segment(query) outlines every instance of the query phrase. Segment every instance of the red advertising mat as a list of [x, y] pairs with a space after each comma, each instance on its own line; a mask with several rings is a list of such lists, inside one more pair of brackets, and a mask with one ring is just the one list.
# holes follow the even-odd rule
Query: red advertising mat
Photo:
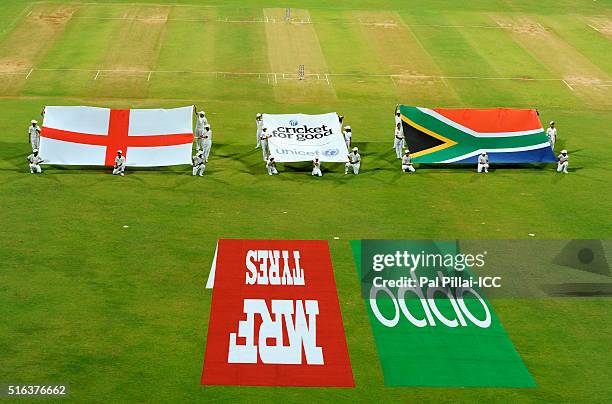
[[211, 311], [201, 384], [207, 385], [301, 386], [354, 387], [354, 383], [334, 278], [328, 242], [316, 240], [219, 240], [218, 245]]

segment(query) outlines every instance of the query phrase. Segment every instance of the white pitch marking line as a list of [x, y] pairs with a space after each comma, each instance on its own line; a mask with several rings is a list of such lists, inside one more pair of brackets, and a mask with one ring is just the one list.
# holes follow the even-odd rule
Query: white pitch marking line
[[[94, 69], [64, 68], [33, 68], [32, 71], [65, 72], [96, 72], [95, 79], [99, 78], [103, 73], [118, 74], [130, 74], [134, 75], [141, 74], [170, 74], [179, 75], [190, 74], [224, 76], [258, 76], [264, 74], [273, 76], [274, 83], [278, 84], [278, 76], [295, 77], [296, 73], [268, 72], [239, 72], [205, 71], [169, 70], [148, 70]], [[494, 80], [548, 82], [560, 82], [565, 80], [561, 78], [533, 78], [511, 77], [461, 76], [412, 75], [388, 74], [346, 73], [309, 73], [305, 76], [312, 77], [325, 75], [327, 80], [334, 77], [382, 78], [401, 79], [409, 80], [414, 79], [466, 80]], [[598, 84], [591, 84], [592, 87], [608, 86], [612, 84], [612, 80], [605, 80]], [[17, 72], [0, 72], [0, 74], [27, 74], [27, 70]]]
[[154, 72], [151, 71], [150, 70], [147, 78], [147, 81], [150, 81], [152, 73]]
[[564, 79], [561, 81], [573, 92], [575, 91], [573, 87]]
[[34, 10], [30, 10], [28, 14], [27, 13], [26, 17], [30, 17], [32, 15], [33, 11]]
[[331, 85], [329, 79], [327, 72], [325, 75], [325, 79], [328, 85]]
[[[356, 22], [348, 21], [342, 21], [338, 22], [332, 21], [317, 21], [316, 24], [328, 24], [359, 25], [379, 27], [420, 27], [443, 28], [469, 28], [492, 29], [501, 29], [506, 28], [501, 26], [477, 25], [455, 25], [433, 24], [400, 24], [393, 22], [366, 22], [360, 21]], [[125, 16], [121, 17], [108, 17], [86, 16], [72, 16], [73, 19], [106, 20], [123, 20], [146, 21], [167, 21], [200, 22], [207, 22], [211, 19], [199, 18], [166, 18], [130, 17]], [[217, 22], [226, 23], [237, 23], [241, 24], [246, 23], [277, 23], [276, 19], [270, 18], [249, 20], [233, 19], [229, 19], [229, 17], [215, 19]], [[296, 20], [291, 22], [297, 24], [314, 24], [316, 23], [309, 19], [307, 20]]]
[[31, 69], [30, 70], [26, 76], [25, 79], [26, 80], [28, 79], [34, 70], [33, 68]]
[[393, 75], [391, 75], [389, 76], [393, 83], [396, 88], [398, 87], [395, 79]]
[[94, 80], [97, 80], [100, 74], [100, 70], [97, 70], [97, 72], [94, 78]]
[[600, 30], [592, 25], [590, 24], [588, 24], [589, 27], [598, 32], [600, 32]]

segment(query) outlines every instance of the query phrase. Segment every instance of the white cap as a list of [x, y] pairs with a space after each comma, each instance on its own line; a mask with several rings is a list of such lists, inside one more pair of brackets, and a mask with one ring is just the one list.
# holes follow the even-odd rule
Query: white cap
[[198, 151], [196, 155], [200, 156], [201, 155], [204, 153], [202, 151]]
[[36, 153], [40, 150], [36, 149], [35, 149], [34, 148], [33, 153]]
[[350, 130], [351, 129], [350, 125], [346, 125], [345, 128], [346, 129]]
[[405, 154], [410, 153], [409, 149], [406, 149], [405, 152]]
[[567, 150], [563, 149], [565, 150], [561, 150], [562, 155], [563, 154], [567, 154]]
[[33, 124], [37, 124], [37, 121], [36, 120], [32, 120], [31, 123]]
[[550, 125], [554, 125], [556, 123], [554, 121], [550, 121]]
[[482, 155], [486, 155], [487, 154], [486, 151], [484, 151], [480, 154]]
[[199, 111], [198, 114], [201, 115], [205, 115], [205, 112], [203, 111]]
[[123, 152], [120, 148], [117, 152], [117, 153], [122, 154]]
[[260, 117], [262, 116], [262, 113], [256, 113], [258, 114], [255, 116]]
[[358, 147], [353, 147], [352, 151], [353, 150], [354, 151], [358, 151]]

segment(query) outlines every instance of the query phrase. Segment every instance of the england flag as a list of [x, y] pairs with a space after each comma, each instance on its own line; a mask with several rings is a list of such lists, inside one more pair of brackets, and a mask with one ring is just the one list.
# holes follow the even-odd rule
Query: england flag
[[46, 164], [112, 166], [118, 150], [122, 150], [127, 166], [136, 167], [148, 167], [190, 164], [193, 138], [192, 122], [193, 106], [170, 109], [115, 109], [79, 106], [48, 106], [45, 110], [44, 120], [41, 134], [40, 153]]

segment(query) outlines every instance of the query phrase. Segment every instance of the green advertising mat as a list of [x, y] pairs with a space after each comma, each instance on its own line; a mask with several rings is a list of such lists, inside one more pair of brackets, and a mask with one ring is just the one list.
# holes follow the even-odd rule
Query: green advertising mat
[[[458, 264], [462, 258], [456, 241], [410, 241], [364, 240], [351, 242], [352, 249], [362, 288], [362, 293], [367, 308], [387, 386], [493, 387], [536, 387], [535, 382], [509, 338], [482, 291], [476, 287], [459, 289], [449, 286], [446, 295], [442, 288], [428, 284], [417, 286], [394, 286], [393, 282], [380, 286], [384, 279], [395, 281], [412, 277], [416, 281], [425, 275], [430, 280], [453, 274], [467, 280], [474, 278], [474, 272]], [[440, 257], [446, 258], [441, 266], [439, 262], [427, 266], [417, 265], [412, 273], [409, 267], [416, 262], [410, 258]]]

